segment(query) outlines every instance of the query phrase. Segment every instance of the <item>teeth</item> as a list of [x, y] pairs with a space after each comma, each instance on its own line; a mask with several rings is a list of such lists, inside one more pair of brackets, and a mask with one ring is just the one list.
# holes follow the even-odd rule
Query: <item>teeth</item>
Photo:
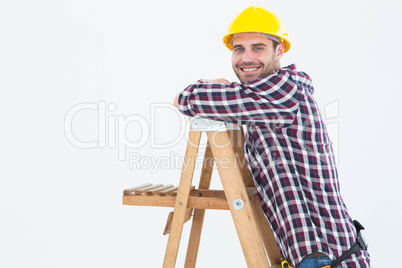
[[247, 71], [246, 72], [250, 71], [254, 71], [258, 69], [259, 68], [243, 68], [243, 71]]

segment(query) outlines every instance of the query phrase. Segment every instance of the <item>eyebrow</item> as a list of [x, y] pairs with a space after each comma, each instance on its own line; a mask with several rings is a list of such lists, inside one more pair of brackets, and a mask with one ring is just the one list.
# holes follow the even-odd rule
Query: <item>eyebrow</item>
[[237, 45], [233, 46], [233, 49], [235, 49], [239, 47], [243, 47], [243, 46], [239, 44], [240, 45]]
[[264, 43], [255, 43], [257, 44], [253, 44], [250, 46], [268, 46]]
[[[250, 45], [254, 47], [257, 46], [266, 46], [264, 47], [268, 46], [264, 43], [254, 43], [256, 44], [252, 44]], [[233, 46], [233, 49], [240, 47], [244, 47], [243, 46], [242, 44], [238, 44], [238, 45]]]

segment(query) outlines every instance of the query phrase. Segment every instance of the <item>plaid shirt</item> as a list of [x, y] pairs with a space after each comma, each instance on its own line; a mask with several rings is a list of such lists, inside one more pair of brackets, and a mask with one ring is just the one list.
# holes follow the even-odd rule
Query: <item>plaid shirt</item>
[[[282, 256], [295, 268], [307, 254], [318, 251], [323, 253], [333, 260], [349, 249], [356, 241], [356, 232], [353, 222], [341, 197], [332, 145], [315, 101], [312, 96], [314, 91], [310, 77], [305, 73], [297, 71], [295, 65], [277, 70], [272, 74], [243, 84], [233, 83], [229, 85], [204, 83], [200, 80], [186, 88], [179, 96], [179, 110], [186, 115], [230, 122], [247, 126], [244, 149], [247, 165], [253, 177], [261, 204], [273, 231]], [[360, 251], [342, 263], [343, 267], [369, 267], [369, 256], [367, 252]]]

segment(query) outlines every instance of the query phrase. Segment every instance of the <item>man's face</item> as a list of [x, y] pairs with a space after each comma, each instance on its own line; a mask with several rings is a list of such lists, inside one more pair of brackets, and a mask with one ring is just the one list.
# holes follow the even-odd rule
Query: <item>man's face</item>
[[283, 53], [277, 52], [279, 45], [276, 50], [273, 47], [273, 41], [264, 36], [254, 33], [233, 34], [233, 43], [232, 66], [241, 83], [245, 83], [254, 79], [268, 75], [274, 72], [279, 66], [279, 60]]

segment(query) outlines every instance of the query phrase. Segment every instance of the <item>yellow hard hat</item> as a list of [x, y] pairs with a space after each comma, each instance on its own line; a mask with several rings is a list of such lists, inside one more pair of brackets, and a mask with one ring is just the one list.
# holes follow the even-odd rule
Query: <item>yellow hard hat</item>
[[228, 27], [227, 32], [223, 39], [224, 44], [232, 51], [232, 35], [236, 33], [252, 32], [256, 32], [263, 33], [274, 36], [279, 37], [284, 44], [286, 53], [289, 50], [291, 46], [283, 23], [279, 17], [271, 11], [267, 10], [268, 9], [252, 6], [242, 12], [232, 21]]

